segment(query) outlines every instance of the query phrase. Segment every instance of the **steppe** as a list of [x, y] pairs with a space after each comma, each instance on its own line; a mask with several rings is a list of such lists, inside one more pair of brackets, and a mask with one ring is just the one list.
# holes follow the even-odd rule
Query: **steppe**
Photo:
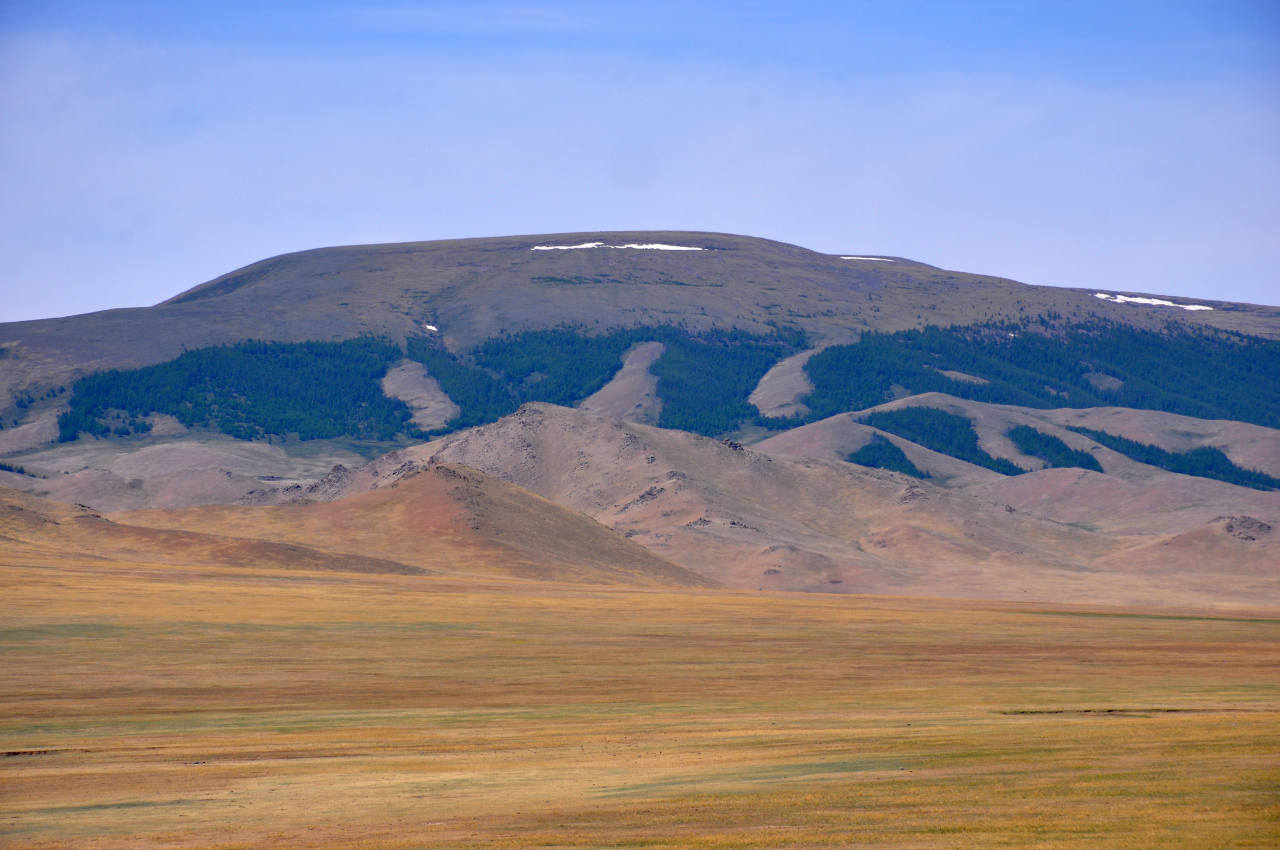
[[[107, 555], [8, 547], [0, 557], [6, 614], [2, 633], [6, 686], [0, 700], [0, 844], [25, 848], [494, 847], [1265, 847], [1280, 843], [1280, 617], [1275, 611], [1180, 611], [603, 585], [232, 562], [174, 545], [168, 562], [131, 559], [125, 548], [100, 547]], [[29, 501], [28, 529], [73, 519]], [[466, 568], [498, 575], [494, 551], [473, 549]], [[10, 510], [6, 540], [21, 532]]]

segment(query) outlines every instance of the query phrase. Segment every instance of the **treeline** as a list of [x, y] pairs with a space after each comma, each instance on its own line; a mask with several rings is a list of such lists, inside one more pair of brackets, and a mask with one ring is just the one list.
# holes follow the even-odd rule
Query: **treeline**
[[59, 441], [74, 441], [81, 433], [126, 435], [149, 428], [141, 419], [152, 413], [170, 414], [189, 427], [210, 427], [242, 440], [295, 433], [301, 440], [344, 436], [389, 441], [403, 432], [411, 413], [403, 403], [383, 395], [379, 380], [402, 355], [399, 347], [383, 339], [361, 338], [336, 342], [271, 343], [251, 341], [190, 351], [168, 362], [131, 370], [111, 370], [84, 377], [73, 385], [70, 409], [58, 418]]
[[649, 369], [658, 378], [656, 391], [663, 405], [658, 423], [661, 427], [680, 429], [708, 436], [728, 433], [757, 418], [758, 414], [747, 398], [771, 366], [784, 357], [798, 350], [802, 341], [780, 337], [760, 337], [737, 331], [715, 331], [695, 337], [687, 334], [667, 334], [661, 340], [666, 347], [663, 354]]
[[910, 461], [900, 448], [880, 434], [873, 434], [871, 440], [861, 448], [846, 457], [848, 462], [868, 467], [884, 469], [898, 472], [922, 479], [932, 477], [927, 473], [922, 471]]
[[[935, 391], [978, 401], [1040, 408], [1061, 407], [1121, 406], [1165, 411], [1203, 418], [1223, 418], [1280, 428], [1280, 342], [1221, 331], [1194, 331], [1173, 325], [1165, 331], [1148, 331], [1100, 321], [1085, 325], [1038, 327], [997, 323], [864, 334], [857, 343], [826, 348], [807, 361], [805, 369], [815, 389], [802, 401], [811, 411], [804, 421], [880, 405], [903, 391], [912, 394]], [[772, 427], [792, 427], [799, 419], [762, 420]], [[983, 380], [978, 382], [949, 378], [943, 371], [959, 372]], [[1114, 391], [1099, 387], [1112, 377], [1120, 383]]]
[[535, 400], [566, 406], [587, 397], [605, 385], [620, 368], [623, 354], [635, 341], [632, 333], [620, 330], [593, 336], [587, 335], [582, 329], [566, 327], [546, 330], [525, 332], [486, 340], [474, 353], [475, 360], [483, 368], [504, 376], [521, 402]]
[[1042, 459], [1049, 468], [1081, 468], [1098, 472], [1104, 471], [1095, 457], [1087, 452], [1072, 449], [1059, 438], [1025, 425], [1018, 425], [1009, 429], [1006, 434], [1018, 449], [1024, 454]]
[[1136, 461], [1173, 472], [1212, 479], [1264, 491], [1280, 489], [1280, 480], [1257, 470], [1246, 469], [1236, 465], [1219, 449], [1211, 447], [1199, 447], [1183, 453], [1171, 452], [1157, 446], [1142, 443], [1105, 432], [1079, 427], [1069, 429], [1088, 436], [1099, 443]]
[[492, 339], [462, 356], [448, 351], [435, 338], [409, 338], [405, 351], [389, 341], [369, 337], [338, 342], [269, 343], [253, 341], [189, 351], [171, 361], [138, 369], [105, 371], [80, 379], [72, 388], [70, 409], [59, 417], [59, 440], [66, 442], [83, 434], [128, 436], [149, 430], [148, 414], [170, 414], [189, 427], [209, 427], [241, 439], [296, 435], [302, 439], [345, 437], [382, 441], [425, 434], [410, 426], [407, 406], [382, 394], [380, 379], [404, 355], [420, 362], [462, 411], [443, 431], [492, 422], [531, 400], [570, 406], [601, 388], [620, 369], [624, 352], [636, 342], [660, 341], [665, 353], [651, 366], [663, 404], [662, 425], [712, 435], [727, 433], [755, 416], [746, 398], [772, 363], [804, 346], [804, 336], [794, 332], [760, 336], [738, 331], [714, 331], [698, 334], [673, 326], [620, 329], [593, 335], [578, 326], [532, 331]]
[[968, 418], [939, 409], [927, 407], [907, 407], [891, 411], [877, 411], [861, 418], [862, 423], [897, 435], [937, 452], [1007, 475], [1017, 475], [1027, 471], [1005, 459], [993, 457], [979, 447], [976, 432]]
[[477, 366], [466, 363], [434, 341], [420, 338], [410, 338], [407, 342], [407, 356], [423, 364], [428, 374], [437, 380], [445, 394], [459, 407], [460, 412], [445, 428], [431, 433], [439, 433], [494, 421], [516, 409], [518, 402], [507, 383]]
[[494, 421], [530, 400], [570, 406], [602, 388], [620, 369], [624, 352], [635, 343], [653, 341], [664, 343], [664, 352], [651, 366], [662, 408], [659, 425], [712, 436], [728, 433], [758, 416], [746, 399], [767, 370], [781, 358], [801, 349], [807, 343], [800, 332], [781, 330], [767, 337], [736, 330], [693, 333], [675, 326], [646, 326], [590, 335], [578, 326], [532, 331], [491, 339], [473, 351], [459, 356], [446, 350], [434, 339], [410, 339], [407, 356], [422, 363], [462, 412], [442, 430], [451, 430]]
[[573, 326], [546, 330], [530, 331], [490, 339], [463, 357], [448, 351], [435, 339], [412, 338], [407, 341], [407, 356], [420, 362], [462, 412], [447, 425], [449, 430], [492, 422], [532, 400], [568, 406], [594, 393], [612, 378], [621, 366], [623, 352], [634, 342], [631, 332], [618, 330], [594, 337]]

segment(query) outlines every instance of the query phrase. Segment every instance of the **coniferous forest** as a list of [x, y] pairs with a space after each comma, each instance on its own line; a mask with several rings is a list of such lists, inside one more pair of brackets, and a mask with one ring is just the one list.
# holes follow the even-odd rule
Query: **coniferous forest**
[[[856, 343], [825, 348], [805, 365], [814, 389], [804, 400], [808, 415], [783, 419], [762, 417], [746, 399], [769, 367], [810, 344], [798, 330], [780, 329], [767, 336], [726, 329], [696, 333], [674, 326], [620, 328], [592, 334], [577, 326], [530, 331], [490, 339], [470, 351], [450, 352], [434, 337], [408, 338], [403, 349], [391, 341], [365, 338], [336, 342], [270, 343], [252, 341], [191, 351], [163, 364], [91, 374], [73, 385], [69, 410], [59, 418], [59, 440], [146, 432], [149, 413], [168, 413], [190, 427], [207, 427], [244, 440], [291, 434], [303, 439], [342, 437], [383, 441], [427, 436], [410, 426], [408, 408], [382, 394], [379, 382], [388, 368], [406, 356], [422, 363], [462, 412], [436, 434], [493, 421], [531, 400], [571, 406], [600, 388], [616, 373], [628, 348], [641, 341], [661, 341], [665, 352], [650, 366], [663, 407], [659, 425], [717, 437], [753, 423], [771, 428], [791, 427], [837, 413], [873, 407], [901, 394], [937, 391], [980, 401], [1042, 408], [1116, 405], [1280, 426], [1280, 343], [1222, 332], [1148, 331], [1104, 323], [1061, 328], [1045, 318], [1017, 325], [993, 324], [866, 334]], [[1021, 469], [980, 451], [968, 421], [939, 410], [924, 413], [905, 411], [871, 416], [865, 421], [934, 449], [1012, 475]], [[1029, 428], [1009, 433], [1024, 453], [1043, 458], [1049, 465], [1097, 468], [1091, 456], [1073, 451], [1053, 438]], [[1251, 486], [1271, 486], [1210, 452], [1179, 460], [1160, 457], [1158, 462]], [[903, 467], [884, 446], [874, 442], [863, 459]]]
[[[411, 415], [404, 403], [384, 396], [379, 380], [402, 355], [399, 347], [385, 340], [360, 338], [337, 342], [270, 343], [253, 341], [188, 351], [171, 361], [131, 370], [111, 370], [90, 375], [74, 383], [69, 410], [58, 418], [60, 442], [74, 440], [82, 431], [99, 437], [112, 433], [122, 436], [148, 428], [141, 419], [151, 413], [170, 414], [189, 427], [209, 427], [240, 439], [256, 439], [271, 435], [296, 434], [301, 440], [345, 436], [362, 439], [391, 440], [403, 431]], [[123, 415], [114, 427], [103, 421], [111, 410]]]
[[[1164, 411], [1203, 418], [1229, 419], [1280, 428], [1280, 342], [1222, 332], [1193, 332], [1178, 328], [1157, 332], [1098, 322], [1057, 330], [1047, 319], [1044, 324], [991, 324], [864, 334], [856, 344], [828, 347], [807, 361], [805, 368], [815, 390], [802, 401], [811, 411], [807, 421], [879, 405], [899, 395], [937, 391], [976, 401], [1041, 408], [1115, 406]], [[948, 377], [947, 370], [970, 376], [970, 380]], [[792, 420], [777, 420], [775, 427], [790, 427]]]
[[422, 363], [463, 412], [445, 430], [492, 422], [530, 400], [570, 406], [600, 389], [620, 369], [624, 352], [637, 342], [663, 342], [664, 352], [649, 368], [657, 378], [657, 394], [662, 401], [661, 426], [714, 436], [732, 431], [758, 415], [746, 399], [770, 366], [804, 346], [804, 338], [792, 332], [765, 336], [736, 331], [713, 331], [697, 334], [672, 326], [646, 326], [590, 335], [577, 327], [525, 332], [488, 340], [473, 352], [460, 356], [449, 352], [432, 339], [409, 339], [408, 356]]
[[875, 428], [892, 433], [930, 449], [1006, 475], [1016, 475], [1027, 471], [1005, 459], [993, 457], [979, 447], [977, 434], [968, 418], [935, 408], [925, 407], [906, 407], [891, 411], [877, 411], [863, 417], [860, 421]]
[[884, 469], [903, 473], [920, 479], [932, 477], [915, 466], [900, 448], [880, 434], [873, 434], [871, 441], [846, 457], [848, 462], [868, 467]]
[[1160, 447], [1142, 443], [1105, 432], [1073, 426], [1072, 430], [1090, 437], [1099, 443], [1136, 461], [1177, 473], [1223, 481], [1229, 483], [1260, 490], [1280, 490], [1280, 480], [1259, 471], [1240, 467], [1234, 463], [1219, 449], [1211, 447], [1199, 447], [1186, 452], [1171, 452]]
[[1018, 449], [1024, 454], [1042, 459], [1048, 468], [1080, 468], [1100, 472], [1104, 471], [1096, 458], [1087, 452], [1072, 449], [1059, 438], [1025, 425], [1018, 425], [1008, 430], [1006, 434]]
[[402, 402], [383, 396], [379, 381], [389, 368], [405, 356], [421, 362], [462, 411], [443, 431], [492, 422], [532, 400], [571, 406], [600, 388], [620, 369], [624, 352], [636, 342], [661, 341], [667, 348], [652, 367], [663, 404], [662, 425], [711, 436], [732, 430], [755, 416], [746, 399], [763, 374], [775, 361], [799, 349], [805, 341], [796, 335], [759, 336], [736, 331], [713, 331], [697, 335], [671, 325], [615, 330], [592, 336], [575, 327], [533, 331], [488, 340], [474, 351], [458, 355], [429, 338], [408, 338], [405, 349], [385, 340], [362, 338], [341, 342], [267, 343], [251, 341], [190, 351], [166, 363], [129, 370], [112, 370], [87, 376], [73, 384], [70, 409], [59, 417], [60, 441], [71, 441], [81, 434], [125, 436], [150, 429], [144, 418], [153, 412], [172, 415], [189, 427], [207, 427], [244, 440], [293, 434], [302, 439], [345, 437], [389, 441], [403, 435], [424, 436], [407, 424], [411, 414]]

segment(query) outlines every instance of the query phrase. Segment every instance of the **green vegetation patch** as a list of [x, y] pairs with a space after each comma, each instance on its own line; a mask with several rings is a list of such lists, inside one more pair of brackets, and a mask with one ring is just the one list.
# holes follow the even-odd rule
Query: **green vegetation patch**
[[473, 351], [456, 356], [431, 339], [409, 339], [408, 356], [421, 362], [462, 411], [444, 431], [495, 421], [526, 402], [537, 401], [569, 406], [597, 391], [618, 372], [626, 349], [640, 342], [657, 341], [664, 344], [664, 353], [649, 367], [657, 380], [657, 393], [663, 404], [659, 425], [711, 436], [729, 433], [758, 415], [746, 400], [765, 372], [777, 361], [804, 346], [803, 336], [791, 331], [765, 336], [738, 331], [712, 331], [696, 334], [674, 326], [646, 326], [590, 335], [577, 326], [519, 333], [488, 340]]
[[1264, 491], [1280, 489], [1280, 480], [1260, 471], [1242, 468], [1233, 463], [1219, 448], [1201, 447], [1182, 453], [1171, 452], [1154, 445], [1145, 444], [1105, 432], [1079, 427], [1071, 427], [1072, 430], [1090, 437], [1099, 443], [1136, 461], [1173, 472], [1216, 480]]
[[537, 401], [569, 406], [599, 390], [621, 367], [622, 355], [633, 342], [632, 333], [620, 330], [590, 337], [580, 328], [566, 327], [491, 338], [468, 355], [458, 356], [446, 350], [434, 340], [415, 338], [408, 340], [407, 356], [422, 363], [462, 412], [449, 423], [449, 430], [491, 422], [514, 411], [524, 402]]
[[511, 385], [515, 396], [522, 401], [538, 400], [560, 405], [570, 405], [594, 393], [606, 384], [620, 368], [623, 354], [634, 343], [629, 332], [619, 330], [591, 337], [578, 329], [562, 328], [516, 334], [488, 340], [475, 352], [475, 359], [481, 367], [504, 376]]
[[1023, 454], [1040, 458], [1051, 468], [1065, 468], [1076, 467], [1099, 472], [1103, 471], [1097, 459], [1087, 452], [1072, 449], [1059, 438], [1025, 425], [1017, 425], [1006, 432], [1008, 437]]
[[923, 479], [931, 476], [916, 467], [898, 447], [880, 434], [874, 434], [870, 442], [847, 456], [848, 462], [868, 467], [894, 471]]
[[[387, 442], [406, 434], [425, 436], [409, 426], [410, 410], [400, 401], [384, 396], [380, 379], [406, 352], [387, 340], [362, 338], [338, 342], [269, 343], [254, 341], [189, 351], [171, 361], [138, 369], [105, 371], [83, 378], [74, 385], [69, 410], [59, 417], [59, 439], [67, 443], [83, 434], [127, 436], [151, 430], [144, 418], [153, 413], [170, 414], [189, 427], [209, 427], [243, 440], [295, 434], [303, 440], [340, 437]], [[612, 330], [594, 335], [577, 326], [531, 331], [490, 339], [471, 352], [451, 353], [435, 338], [411, 338], [406, 341], [407, 356], [423, 364], [461, 411], [442, 432], [492, 422], [532, 400], [570, 406], [600, 389], [620, 369], [625, 351], [636, 342], [664, 342], [665, 352], [652, 366], [664, 408], [662, 425], [712, 435], [730, 432], [756, 415], [746, 398], [772, 363], [798, 349], [804, 340], [795, 333], [758, 336], [736, 331], [714, 331], [696, 335], [673, 325]]]
[[758, 413], [748, 402], [748, 397], [771, 366], [800, 347], [801, 340], [794, 336], [762, 337], [739, 331], [714, 331], [695, 337], [680, 331], [669, 331], [655, 336], [666, 345], [665, 351], [649, 369], [658, 378], [657, 393], [662, 402], [662, 411], [658, 423], [661, 427], [681, 429], [708, 436], [731, 433], [745, 422], [756, 420]]
[[[125, 435], [147, 429], [141, 418], [153, 413], [171, 414], [187, 427], [212, 427], [241, 440], [295, 434], [302, 440], [345, 436], [390, 441], [403, 431], [411, 413], [404, 403], [384, 396], [379, 382], [389, 366], [401, 358], [401, 349], [387, 341], [367, 337], [336, 342], [271, 343], [251, 341], [190, 351], [168, 362], [131, 370], [110, 370], [81, 378], [73, 387], [69, 410], [58, 418], [60, 442], [72, 441], [85, 432], [101, 437], [109, 433]], [[107, 421], [114, 413], [119, 424], [113, 428]]]
[[863, 423], [897, 435], [938, 452], [990, 469], [1005, 475], [1017, 475], [1027, 471], [1005, 459], [993, 457], [979, 447], [977, 435], [971, 423], [967, 418], [935, 408], [923, 407], [908, 407], [893, 411], [877, 411], [861, 418]]
[[[1221, 331], [1195, 331], [1173, 326], [1163, 331], [1147, 331], [1101, 321], [1083, 325], [1061, 326], [1046, 317], [1038, 323], [976, 325], [864, 334], [857, 343], [826, 348], [807, 361], [805, 368], [815, 390], [801, 401], [812, 411], [807, 421], [882, 404], [902, 388], [913, 394], [935, 391], [978, 401], [1040, 408], [1118, 406], [1165, 411], [1203, 418], [1229, 419], [1280, 428], [1280, 342]], [[943, 371], [956, 371], [987, 380], [987, 384], [950, 379]], [[1119, 382], [1113, 390], [1096, 387], [1098, 374], [1114, 377]], [[767, 421], [774, 427], [792, 427], [797, 421], [786, 419]]]

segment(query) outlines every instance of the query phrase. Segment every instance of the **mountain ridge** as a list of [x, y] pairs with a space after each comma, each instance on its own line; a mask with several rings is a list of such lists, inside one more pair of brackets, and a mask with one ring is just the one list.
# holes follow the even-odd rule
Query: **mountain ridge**
[[[1154, 475], [1146, 486], [1079, 470], [1053, 469], [1010, 478], [991, 473], [988, 479], [951, 488], [809, 455], [764, 454], [746, 446], [534, 402], [504, 419], [389, 454], [342, 476], [336, 487], [282, 491], [275, 498], [345, 498], [393, 484], [404, 467], [455, 462], [481, 469], [589, 516], [674, 563], [734, 588], [1085, 602], [1124, 599], [1126, 604], [1159, 605], [1238, 603], [1277, 595], [1276, 551], [1268, 536], [1250, 542], [1232, 538], [1219, 526], [1220, 510], [1267, 527], [1280, 523], [1280, 493], [1259, 493], [1219, 482], [1170, 483], [1185, 476]], [[1056, 487], [1079, 497], [1101, 487], [1111, 495], [1086, 516], [1062, 515], [1062, 508], [1076, 500], [1042, 499]], [[1204, 551], [1234, 554], [1247, 581], [1237, 586], [1214, 586], [1220, 565], [1196, 560]], [[1138, 569], [1123, 553], [1159, 550], [1172, 580]], [[1094, 477], [1072, 487], [1067, 481], [1081, 474]], [[1132, 508], [1118, 512], [1116, 499]]]
[[[36, 396], [94, 370], [154, 364], [193, 348], [252, 339], [271, 341], [340, 340], [368, 334], [401, 341], [434, 325], [450, 350], [464, 350], [500, 333], [577, 323], [589, 329], [664, 323], [677, 316], [694, 329], [731, 327], [766, 333], [776, 322], [800, 327], [819, 345], [850, 341], [866, 329], [897, 330], [929, 323], [956, 324], [1050, 312], [1083, 319], [1091, 316], [1141, 327], [1158, 327], [1170, 321], [1280, 339], [1280, 308], [1212, 301], [1213, 310], [1195, 312], [1099, 300], [1091, 290], [1036, 286], [990, 276], [951, 271], [908, 260], [850, 260], [760, 238], [686, 231], [622, 231], [499, 237], [312, 249], [268, 258], [185, 290], [153, 306], [0, 324], [0, 411], [12, 418], [20, 394]], [[537, 246], [592, 244], [685, 244], [703, 251], [677, 251], [600, 248], [534, 251]]]
[[[1280, 308], [1034, 286], [890, 257], [828, 254], [752, 237], [680, 230], [558, 234], [325, 248], [268, 258], [186, 290], [152, 307], [0, 326], [1, 486], [116, 511], [160, 529], [217, 535], [259, 523], [261, 542], [347, 552], [437, 572], [443, 564], [419, 559], [412, 542], [434, 526], [423, 505], [453, 503], [427, 484], [454, 469], [466, 508], [454, 519], [486, 537], [494, 575], [614, 582], [592, 559], [631, 564], [624, 581], [762, 589], [1195, 606], [1277, 598], [1271, 529], [1280, 524], [1280, 429], [1274, 428], [1270, 377], [1280, 349]], [[858, 451], [874, 440], [924, 479], [858, 465], [885, 463]], [[1240, 583], [1215, 586], [1212, 570], [1227, 565]], [[902, 411], [934, 410], [903, 431]], [[1210, 367], [1235, 363], [1228, 377]]]

